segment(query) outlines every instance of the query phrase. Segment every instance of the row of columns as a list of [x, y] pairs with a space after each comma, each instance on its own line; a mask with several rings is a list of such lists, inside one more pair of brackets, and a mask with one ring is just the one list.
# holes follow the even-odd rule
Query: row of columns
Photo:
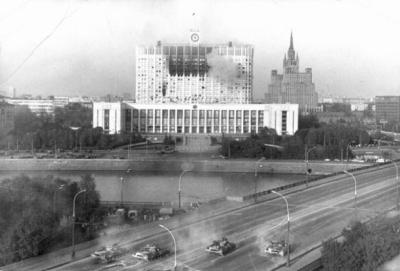
[[[246, 133], [250, 133], [252, 130], [252, 126], [257, 133], [258, 127], [264, 127], [265, 112], [263, 110], [210, 110], [172, 109], [146, 109], [143, 117], [143, 110], [137, 109], [126, 109], [131, 110], [130, 114], [131, 118], [130, 120], [131, 132], [136, 124], [139, 131], [151, 133], [155, 133], [156, 119], [156, 110], [159, 110], [159, 124], [160, 128], [158, 132], [162, 133], [169, 132], [174, 132], [178, 134], [178, 127], [182, 127], [179, 133], [196, 133], [200, 133], [200, 126], [204, 129], [202, 133], [244, 133], [245, 123], [244, 112], [248, 111], [247, 124], [246, 123], [247, 129]], [[167, 110], [166, 122], [167, 129], [164, 130], [165, 125], [163, 115], [163, 110]], [[200, 111], [204, 111], [204, 123], [200, 124]], [[149, 124], [149, 119], [148, 114], [149, 110], [152, 110], [152, 125]], [[256, 124], [252, 125], [252, 111], [256, 113], [254, 119]], [[175, 128], [171, 130], [171, 115], [173, 115], [174, 121], [172, 124]], [[179, 120], [181, 121], [178, 126], [178, 112], [182, 112]], [[145, 129], [143, 129], [143, 124], [142, 120], [144, 116], [145, 120]], [[226, 117], [222, 119], [222, 112], [225, 111]], [[260, 121], [260, 111], [262, 112], [263, 121]], [[193, 117], [193, 111], [197, 111], [197, 116]], [[230, 111], [233, 111], [233, 118], [230, 118]], [[211, 111], [211, 117], [208, 116], [208, 111]], [[222, 126], [226, 127], [226, 130], [222, 131]], [[185, 131], [185, 127], [189, 127], [189, 131]], [[207, 131], [207, 127], [211, 127], [211, 131]], [[185, 120], [189, 120], [189, 125], [186, 124]], [[224, 119], [226, 121], [224, 125], [221, 124]], [[219, 122], [215, 123], [215, 118], [217, 117], [218, 121]], [[149, 130], [148, 126], [153, 126], [151, 130]], [[233, 125], [230, 124], [230, 120], [233, 120]], [[193, 131], [192, 127], [196, 127], [195, 132]], [[189, 116], [186, 115], [187, 111], [189, 111]], [[133, 110], [137, 110], [135, 115]], [[240, 112], [240, 118], [238, 116], [238, 112]], [[241, 122], [237, 123], [237, 122], [239, 118]], [[211, 123], [207, 124], [210, 119]], [[174, 111], [174, 115], [170, 113]], [[233, 126], [233, 130], [229, 128]]]

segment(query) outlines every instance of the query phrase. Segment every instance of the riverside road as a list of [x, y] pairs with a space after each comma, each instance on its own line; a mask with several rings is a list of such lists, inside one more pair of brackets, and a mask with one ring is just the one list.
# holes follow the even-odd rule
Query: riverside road
[[[177, 257], [178, 267], [188, 270], [273, 270], [285, 263], [286, 258], [267, 255], [263, 252], [266, 241], [284, 239], [286, 232], [286, 206], [282, 198], [270, 195], [257, 202], [230, 202], [226, 201], [203, 207], [193, 212], [161, 222], [171, 229], [177, 243]], [[395, 206], [397, 197], [396, 188], [395, 169], [391, 164], [354, 173], [357, 181], [357, 206], [354, 200], [354, 183], [352, 178], [345, 174], [320, 180], [308, 188], [302, 186], [281, 192], [287, 197], [291, 219], [291, 243], [293, 247], [292, 257], [299, 255], [330, 237], [334, 237], [354, 219], [364, 219], [375, 216]], [[70, 261], [69, 249], [61, 250], [52, 254], [30, 259], [25, 262], [2, 268], [6, 270], [105, 270], [167, 270], [174, 265], [174, 256], [151, 262], [140, 262], [131, 257], [132, 252], [138, 250], [145, 244], [154, 242], [173, 251], [174, 247], [170, 235], [158, 226], [158, 221], [134, 229], [122, 230], [116, 234], [90, 243], [79, 245], [76, 261]], [[88, 255], [104, 243], [118, 243], [132, 251], [119, 259], [120, 266], [109, 266], [94, 264]], [[223, 257], [208, 254], [205, 249], [213, 240], [225, 236], [231, 241], [237, 243], [238, 247], [235, 251]]]

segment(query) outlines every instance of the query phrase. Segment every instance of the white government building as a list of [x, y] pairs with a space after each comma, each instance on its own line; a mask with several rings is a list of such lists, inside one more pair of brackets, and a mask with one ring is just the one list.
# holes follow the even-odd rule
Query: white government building
[[198, 31], [190, 33], [190, 43], [180, 44], [168, 44], [164, 45], [159, 41], [156, 46], [141, 46], [136, 49], [136, 88], [135, 103], [129, 102], [93, 102], [93, 127], [102, 127], [106, 133], [114, 134], [126, 131], [138, 131], [144, 134], [174, 134], [242, 135], [259, 132], [264, 127], [275, 129], [279, 135], [292, 135], [298, 130], [298, 116], [299, 106], [295, 104], [251, 104], [253, 97], [253, 47], [249, 45], [242, 45], [236, 46], [231, 42], [224, 44], [201, 44]]
[[107, 133], [114, 134], [123, 131], [139, 131], [140, 133], [163, 134], [167, 133], [178, 134], [246, 134], [257, 132], [264, 127], [273, 128], [280, 135], [284, 134], [293, 135], [296, 131], [298, 127], [298, 105], [294, 104], [178, 104], [143, 104], [120, 102], [96, 102], [93, 106], [93, 127], [102, 127]]

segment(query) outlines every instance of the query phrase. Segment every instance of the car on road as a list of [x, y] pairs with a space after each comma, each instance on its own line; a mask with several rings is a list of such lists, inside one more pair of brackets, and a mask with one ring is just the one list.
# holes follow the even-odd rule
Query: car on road
[[236, 244], [228, 241], [229, 240], [225, 237], [224, 237], [220, 240], [214, 240], [211, 245], [209, 245], [206, 249], [206, 251], [213, 254], [217, 254], [223, 256], [235, 250], [236, 248]]
[[289, 249], [289, 248], [288, 244], [284, 241], [271, 241], [266, 243], [265, 253], [272, 255], [275, 255], [284, 256], [288, 253]]
[[117, 257], [121, 256], [123, 253], [122, 249], [116, 244], [115, 244], [111, 246], [105, 246], [103, 247], [91, 254], [91, 256], [95, 261], [97, 263], [103, 262], [104, 263], [111, 263], [115, 261]]
[[161, 248], [157, 245], [153, 244], [152, 245], [148, 244], [132, 255], [134, 257], [141, 260], [150, 261], [160, 258], [164, 257], [170, 254], [170, 251], [167, 249]]

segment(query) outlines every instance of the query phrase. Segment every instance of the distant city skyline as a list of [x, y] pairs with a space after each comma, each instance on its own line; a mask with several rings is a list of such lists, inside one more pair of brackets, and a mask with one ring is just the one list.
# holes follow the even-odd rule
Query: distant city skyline
[[246, 43], [254, 45], [254, 99], [261, 99], [267, 91], [271, 70], [281, 66], [283, 55], [287, 51], [291, 30], [294, 38], [296, 50], [301, 56], [301, 67], [311, 67], [317, 92], [322, 96], [372, 97], [379, 95], [398, 95], [400, 91], [400, 39], [397, 34], [400, 24], [395, 1], [332, 1], [302, 0], [298, 1], [280, 0], [263, 1], [257, 0], [211, 1], [189, 0], [152, 0], [120, 1], [102, 0], [97, 1], [69, 0], [53, 1], [49, 0], [21, 1], [2, 0], [0, 4], [0, 94], [8, 94], [10, 86], [16, 88], [18, 94], [69, 96], [84, 95], [92, 96], [119, 95], [128, 92], [133, 94], [135, 86], [135, 48], [139, 45], [154, 45], [159, 39], [163, 42], [188, 42], [189, 29], [198, 28], [203, 43], [219, 43], [231, 40], [236, 43]]

